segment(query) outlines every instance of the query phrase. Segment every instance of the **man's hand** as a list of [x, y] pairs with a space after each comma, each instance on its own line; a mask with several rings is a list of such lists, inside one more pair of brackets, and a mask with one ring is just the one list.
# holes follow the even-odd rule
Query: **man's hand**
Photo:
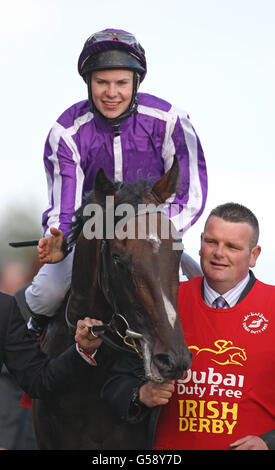
[[96, 325], [102, 325], [101, 321], [93, 319], [87, 317], [83, 320], [78, 320], [77, 324], [77, 328], [75, 336], [75, 340], [83, 350], [84, 349], [88, 351], [94, 350], [99, 348], [103, 340], [97, 337], [98, 333], [96, 332], [93, 334], [89, 332], [89, 327]]
[[46, 237], [40, 239], [38, 245], [38, 251], [41, 264], [47, 263], [51, 264], [56, 263], [64, 259], [64, 254], [61, 248], [63, 241], [64, 237], [63, 232], [53, 227], [50, 230], [52, 236]]
[[236, 441], [234, 443], [230, 444], [230, 449], [235, 450], [268, 450], [268, 448], [264, 440], [257, 436], [253, 436], [249, 435]]
[[159, 405], [163, 405], [167, 404], [173, 393], [175, 388], [174, 386], [175, 382], [174, 380], [170, 380], [161, 384], [150, 382], [145, 383], [139, 390], [139, 400], [143, 403], [148, 407], [153, 407]]

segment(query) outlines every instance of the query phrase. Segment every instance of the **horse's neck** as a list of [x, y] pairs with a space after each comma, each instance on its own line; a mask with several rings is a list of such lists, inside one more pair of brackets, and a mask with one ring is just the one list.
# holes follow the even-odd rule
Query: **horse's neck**
[[104, 323], [110, 321], [112, 316], [114, 312], [112, 311], [111, 307], [107, 301], [106, 300], [102, 292], [98, 287], [94, 292], [94, 296], [92, 300], [91, 301], [91, 310], [90, 312], [93, 317], [94, 318], [102, 320]]
[[97, 270], [100, 245], [99, 240], [95, 239], [91, 240], [87, 240], [84, 236], [82, 231], [79, 237], [75, 248], [74, 259], [72, 273], [72, 284], [73, 288], [79, 292], [84, 291], [86, 293], [95, 282], [97, 277]]
[[83, 318], [83, 314], [89, 315], [90, 307], [91, 309], [90, 301], [93, 296], [93, 292], [95, 288], [97, 275], [97, 247], [96, 240], [88, 241], [81, 233], [76, 244], [72, 271], [71, 290], [70, 300], [67, 311], [68, 317], [71, 323], [75, 324], [79, 318]]

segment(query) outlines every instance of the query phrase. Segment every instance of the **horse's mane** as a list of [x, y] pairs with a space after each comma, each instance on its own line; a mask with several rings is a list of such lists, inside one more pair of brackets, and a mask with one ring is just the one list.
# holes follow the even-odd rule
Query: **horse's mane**
[[[134, 183], [128, 183], [116, 182], [114, 183], [116, 191], [116, 202], [114, 206], [114, 210], [120, 204], [127, 204], [131, 205], [134, 209], [136, 214], [138, 209], [138, 205], [145, 202], [144, 197], [147, 191], [152, 185], [152, 181], [149, 179], [141, 179]], [[73, 217], [73, 221], [71, 225], [71, 230], [68, 236], [68, 242], [70, 246], [74, 244], [80, 234], [85, 223], [92, 215], [86, 216], [83, 215], [84, 210], [87, 205], [92, 203], [101, 205], [96, 198], [93, 190], [86, 194], [83, 199], [83, 203], [78, 210], [74, 212]], [[119, 216], [121, 217], [115, 218], [117, 223], [123, 216]]]

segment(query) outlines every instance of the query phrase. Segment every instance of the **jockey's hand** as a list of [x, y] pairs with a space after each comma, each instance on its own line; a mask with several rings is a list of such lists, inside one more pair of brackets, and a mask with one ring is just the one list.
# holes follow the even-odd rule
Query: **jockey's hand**
[[50, 264], [57, 263], [65, 258], [64, 254], [61, 248], [62, 246], [64, 236], [61, 230], [56, 229], [53, 226], [50, 230], [52, 236], [46, 237], [40, 239], [38, 245], [38, 251], [41, 264], [48, 263]]
[[139, 390], [139, 400], [148, 407], [153, 407], [159, 405], [164, 405], [168, 403], [174, 391], [175, 387], [175, 380], [170, 380], [161, 384], [150, 382], [145, 383]]
[[268, 448], [266, 444], [263, 439], [257, 436], [247, 435], [249, 436], [247, 436], [236, 441], [231, 444], [230, 445], [230, 449], [233, 450], [268, 450]]
[[102, 342], [102, 341], [98, 336], [98, 331], [93, 334], [89, 331], [89, 327], [96, 325], [102, 325], [103, 323], [99, 320], [97, 320], [86, 317], [84, 320], [78, 320], [77, 324], [77, 328], [75, 336], [75, 340], [83, 350], [91, 351], [99, 348]]

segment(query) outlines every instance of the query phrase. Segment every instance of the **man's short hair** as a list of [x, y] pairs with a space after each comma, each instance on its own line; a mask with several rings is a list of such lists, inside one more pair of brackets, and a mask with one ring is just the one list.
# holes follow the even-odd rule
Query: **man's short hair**
[[226, 221], [236, 223], [245, 223], [249, 224], [252, 228], [253, 232], [253, 236], [251, 242], [251, 248], [257, 245], [259, 237], [259, 225], [258, 221], [256, 217], [251, 210], [241, 204], [235, 203], [229, 202], [231, 203], [226, 203], [218, 206], [211, 211], [207, 220], [208, 220], [210, 216], [215, 216], [221, 218]]

